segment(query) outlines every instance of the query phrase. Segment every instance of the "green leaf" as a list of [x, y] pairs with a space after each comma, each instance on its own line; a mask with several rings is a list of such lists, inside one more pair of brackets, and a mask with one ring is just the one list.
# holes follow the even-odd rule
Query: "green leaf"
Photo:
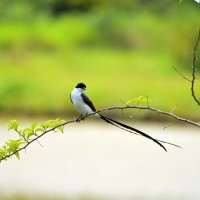
[[26, 144], [28, 143], [20, 140], [17, 140], [17, 145], [19, 146], [25, 144]]
[[37, 129], [35, 130], [34, 130], [37, 124], [33, 124], [31, 128], [25, 128], [22, 132], [22, 136], [26, 139], [24, 140], [28, 139], [27, 140], [32, 136], [34, 135], [37, 136], [36, 131], [37, 133]]
[[19, 152], [16, 152], [15, 155], [18, 159], [19, 161], [20, 159], [20, 157]]
[[35, 130], [35, 134], [37, 132], [42, 132], [46, 131], [42, 128], [38, 128]]
[[134, 99], [127, 101], [125, 105], [129, 105], [133, 100]]
[[7, 142], [5, 142], [5, 147], [4, 145], [5, 148], [9, 153], [14, 152], [20, 148], [20, 145], [25, 144], [26, 144], [26, 142], [19, 140], [10, 140]]
[[62, 119], [58, 118], [54, 120], [48, 120], [44, 123], [39, 125], [45, 130], [49, 128], [53, 128], [61, 124], [62, 123], [67, 122], [64, 120], [60, 120]]
[[22, 131], [22, 135], [25, 135], [32, 131], [32, 129], [30, 128], [26, 128]]
[[18, 130], [18, 126], [21, 124], [19, 122], [15, 120], [11, 120], [8, 126], [8, 131], [12, 129], [14, 129], [16, 132]]
[[36, 126], [37, 126], [37, 122], [34, 122], [31, 127], [31, 128], [33, 131], [33, 133]]
[[143, 102], [149, 102], [147, 103], [152, 102], [152, 100], [147, 98], [146, 96], [139, 96], [136, 98], [134, 98], [128, 101], [127, 102], [125, 105], [129, 105], [130, 103], [134, 101], [136, 105], [140, 105], [142, 101]]
[[44, 123], [40, 124], [40, 126], [46, 130], [46, 129], [51, 128], [52, 128], [52, 124], [54, 120], [48, 120]]
[[3, 160], [5, 160], [6, 162], [7, 158], [3, 158], [6, 156], [7, 152], [5, 149], [1, 148], [0, 149], [0, 161]]
[[[32, 134], [32, 129], [30, 128], [26, 128], [22, 131], [21, 136], [25, 139], [23, 140], [27, 140]], [[26, 136], [31, 135], [28, 137]]]
[[1, 159], [6, 156], [6, 150], [1, 148], [0, 151], [0, 159]]
[[58, 129], [62, 134], [63, 132], [63, 126], [59, 126]]
[[35, 133], [31, 132], [29, 132], [26, 136], [27, 141], [31, 136], [36, 135], [37, 136]]

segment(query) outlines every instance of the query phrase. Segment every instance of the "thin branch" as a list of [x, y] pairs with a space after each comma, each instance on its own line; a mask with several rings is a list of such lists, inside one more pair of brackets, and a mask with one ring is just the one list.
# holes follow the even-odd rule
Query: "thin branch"
[[132, 116], [138, 115], [136, 114], [140, 112], [140, 109], [138, 109], [138, 111], [131, 115], [130, 118], [134, 117]]
[[125, 106], [129, 107], [128, 103], [127, 105], [123, 100], [120, 100]]
[[191, 65], [192, 71], [192, 78], [191, 80], [187, 78], [181, 73], [173, 66], [174, 70], [182, 77], [186, 80], [190, 82], [191, 82], [191, 91], [193, 99], [195, 100], [198, 105], [200, 105], [200, 97], [198, 100], [195, 94], [195, 90], [194, 87], [195, 83], [195, 79], [197, 79], [195, 75], [196, 69], [197, 71], [196, 65], [197, 55], [196, 57], [197, 49], [199, 44], [200, 38], [200, 28], [199, 31], [196, 43], [194, 47], [193, 54], [192, 67]]
[[167, 128], [172, 126], [178, 122], [178, 120], [175, 121], [175, 122], [169, 125], [165, 126], [162, 127], [164, 127], [163, 130], [165, 130]]
[[[179, 121], [181, 121], [187, 123], [188, 123], [195, 126], [200, 127], [200, 124], [198, 122], [194, 122], [190, 120], [179, 117], [172, 113], [160, 110], [152, 107], [144, 106], [127, 106], [129, 107], [125, 106], [115, 106], [113, 107], [105, 108], [95, 112], [99, 113], [97, 112], [99, 112], [111, 110], [124, 109], [137, 109], [150, 110], [154, 112], [156, 112], [162, 115], [166, 115], [176, 119]], [[94, 114], [90, 114], [85, 117], [92, 115]]]
[[147, 102], [148, 107], [150, 107], [150, 105], [149, 100], [147, 95], [146, 94]]
[[182, 77], [184, 78], [182, 79], [188, 80], [186, 81], [193, 82], [191, 80], [187, 78], [181, 73], [173, 66], [174, 70]]
[[35, 141], [38, 141], [39, 137], [40, 138], [47, 133], [51, 131], [53, 131], [57, 128], [63, 125], [63, 126], [69, 123], [77, 122], [77, 119], [73, 120], [72, 120], [61, 124], [57, 126], [55, 126], [55, 127], [45, 131], [40, 135], [39, 135], [35, 138], [30, 141], [27, 142], [27, 144], [14, 152], [4, 157], [0, 160], [0, 162], [5, 159], [10, 157], [14, 155], [18, 152], [23, 151], [21, 150], [26, 150], [26, 149], [29, 145]]
[[170, 113], [173, 113], [174, 111], [177, 107], [177, 104], [172, 110]]
[[199, 44], [200, 38], [200, 28], [199, 30], [198, 37], [196, 43], [194, 47], [193, 55], [192, 68], [192, 75], [191, 88], [192, 96], [199, 106], [200, 104], [200, 100], [198, 100], [195, 94], [194, 89], [195, 79], [197, 79], [195, 75], [196, 69], [197, 71], [196, 66], [196, 61], [197, 57], [196, 56], [197, 48]]
[[38, 141], [40, 140], [36, 140], [41, 147], [45, 147]]
[[[95, 113], [99, 113], [104, 111], [117, 110], [131, 109], [148, 110], [158, 113], [161, 115], [166, 115], [171, 117], [177, 120], [177, 121], [181, 121], [198, 127], [200, 128], [200, 124], [196, 122], [191, 121], [187, 119], [182, 118], [175, 115], [170, 112], [161, 111], [161, 110], [151, 107], [149, 105], [147, 106], [116, 106], [112, 107], [104, 108], [93, 113], [83, 116], [82, 117], [80, 120], [83, 120], [88, 117], [95, 114]], [[78, 122], [77, 119], [74, 119], [60, 124], [60, 125], [55, 126], [55, 127], [45, 131], [40, 135], [39, 135], [30, 141], [27, 142], [27, 144], [14, 152], [2, 158], [1, 158], [0, 162], [5, 159], [10, 157], [16, 154], [16, 153], [26, 149], [29, 145], [35, 141], [38, 141], [39, 137], [40, 138], [49, 132], [54, 130], [61, 126], [64, 126], [68, 124]]]
[[122, 112], [123, 117], [125, 117], [123, 109], [121, 110]]

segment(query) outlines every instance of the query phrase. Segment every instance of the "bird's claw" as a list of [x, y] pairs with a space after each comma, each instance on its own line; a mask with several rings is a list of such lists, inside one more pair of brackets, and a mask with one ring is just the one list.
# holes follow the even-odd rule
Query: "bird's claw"
[[82, 115], [75, 121], [78, 123], [80, 123], [80, 121], [85, 119], [86, 118]]
[[79, 123], [80, 123], [80, 118], [76, 119], [76, 122]]

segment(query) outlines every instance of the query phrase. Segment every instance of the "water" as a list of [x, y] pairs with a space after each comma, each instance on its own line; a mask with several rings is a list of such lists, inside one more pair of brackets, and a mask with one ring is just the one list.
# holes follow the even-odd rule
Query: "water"
[[[167, 145], [165, 145], [168, 151], [167, 153], [159, 146], [155, 143], [145, 138], [125, 132], [102, 122], [84, 120], [86, 121], [79, 123], [70, 124], [65, 127], [65, 134], [57, 133], [48, 133], [39, 140], [43, 147], [36, 142], [21, 153], [21, 160], [19, 161], [14, 157], [6, 162], [0, 163], [0, 194], [7, 194], [17, 193], [30, 194], [41, 194], [71, 196], [85, 195], [116, 198], [126, 199], [137, 196], [152, 199], [158, 198], [165, 199], [200, 199], [200, 130], [190, 125], [181, 127], [176, 125], [164, 130], [161, 124], [140, 124], [128, 123], [131, 125], [147, 133], [156, 138], [174, 143], [182, 146], [182, 149]], [[8, 133], [6, 125], [1, 124], [0, 129], [0, 142], [13, 138], [12, 134]]]

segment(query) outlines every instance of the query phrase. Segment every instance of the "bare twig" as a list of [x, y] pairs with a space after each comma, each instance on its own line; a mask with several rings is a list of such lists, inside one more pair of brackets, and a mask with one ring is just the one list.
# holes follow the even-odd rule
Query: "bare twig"
[[41, 147], [43, 147], [43, 145], [38, 141], [40, 140], [36, 140]]
[[129, 107], [128, 103], [127, 105], [123, 100], [120, 100], [125, 106]]
[[178, 120], [175, 121], [175, 122], [169, 125], [165, 126], [162, 127], [164, 127], [163, 130], [165, 130], [167, 128], [172, 126], [178, 122]]
[[174, 113], [172, 112], [177, 108], [177, 104], [172, 110], [170, 113]]
[[122, 110], [121, 109], [122, 113], [122, 114], [124, 118], [124, 111]]
[[196, 79], [197, 79], [195, 75], [196, 69], [197, 71], [196, 66], [196, 61], [197, 57], [196, 56], [197, 48], [199, 44], [200, 38], [200, 28], [199, 30], [198, 37], [196, 43], [194, 47], [193, 55], [192, 68], [192, 75], [191, 88], [192, 96], [199, 106], [200, 104], [200, 100], [198, 100], [195, 94], [194, 88], [195, 80]]
[[[161, 110], [151, 107], [149, 105], [147, 106], [117, 106], [105, 108], [102, 109], [97, 111], [94, 113], [89, 114], [82, 117], [81, 120], [83, 120], [88, 117], [95, 114], [95, 113], [99, 113], [104, 111], [117, 110], [132, 109], [147, 110], [155, 112], [160, 114], [161, 115], [166, 115], [171, 117], [177, 120], [175, 123], [178, 121], [180, 121], [196, 126], [200, 128], [200, 124], [196, 122], [191, 121], [187, 119], [182, 118], [175, 115], [170, 112], [161, 111]], [[61, 126], [64, 126], [71, 123], [77, 122], [77, 119], [75, 119], [63, 123], [50, 129], [45, 131], [40, 135], [39, 135], [30, 141], [27, 142], [27, 144], [14, 152], [4, 157], [0, 160], [0, 162], [5, 159], [10, 157], [16, 154], [16, 153], [26, 149], [29, 145], [35, 141], [38, 141], [39, 137], [40, 138], [49, 132], [54, 130]]]
[[199, 31], [196, 43], [194, 47], [193, 54], [192, 67], [191, 65], [192, 71], [192, 76], [191, 80], [187, 78], [181, 73], [173, 66], [174, 70], [182, 77], [186, 80], [190, 82], [191, 82], [191, 91], [193, 99], [195, 100], [198, 105], [200, 105], [200, 97], [198, 100], [195, 94], [195, 88], [194, 90], [195, 80], [197, 79], [195, 75], [196, 69], [197, 71], [196, 65], [197, 55], [196, 57], [197, 50], [198, 44], [199, 46], [200, 36], [200, 28]]
[[[200, 127], [200, 124], [197, 122], [196, 122], [186, 119], [179, 117], [172, 113], [163, 111], [152, 107], [146, 106], [127, 106], [129, 107], [125, 106], [115, 106], [113, 107], [105, 108], [95, 112], [99, 113], [97, 112], [99, 112], [111, 110], [124, 109], [132, 109], [149, 110], [155, 112], [156, 112], [162, 115], [166, 115], [183, 122], [188, 123], [195, 126]], [[94, 114], [90, 114], [86, 116], [92, 115]]]
[[137, 109], [139, 110], [135, 112], [135, 113], [130, 116], [130, 118], [131, 118], [136, 115], [136, 114], [140, 112], [140, 109]]
[[184, 78], [182, 79], [188, 80], [186, 81], [193, 82], [191, 80], [187, 78], [181, 73], [173, 66], [174, 70], [182, 77]]
[[147, 95], [146, 94], [147, 102], [148, 107], [150, 107], [150, 105], [149, 100]]

